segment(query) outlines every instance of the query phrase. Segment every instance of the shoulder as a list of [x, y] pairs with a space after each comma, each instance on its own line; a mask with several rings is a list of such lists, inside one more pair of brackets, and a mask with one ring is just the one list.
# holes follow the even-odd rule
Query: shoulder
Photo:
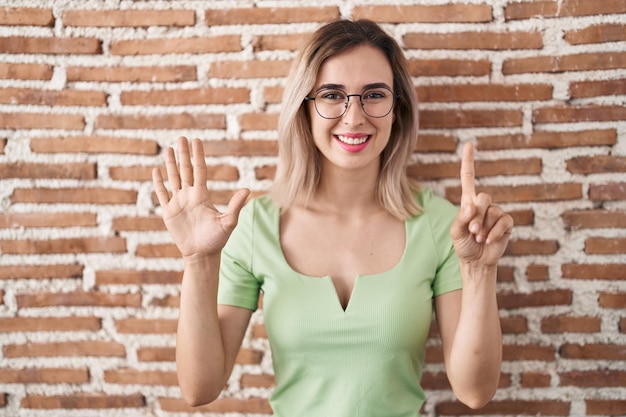
[[426, 188], [419, 191], [416, 195], [416, 199], [419, 205], [423, 208], [423, 212], [417, 216], [425, 215], [433, 219], [441, 218], [442, 219], [451, 219], [455, 217], [458, 210], [458, 208], [446, 199], [435, 194], [431, 189]]

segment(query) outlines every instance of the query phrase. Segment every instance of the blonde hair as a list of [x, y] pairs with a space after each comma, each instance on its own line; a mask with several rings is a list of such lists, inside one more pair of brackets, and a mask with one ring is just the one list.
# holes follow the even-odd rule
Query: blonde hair
[[421, 209], [414, 197], [420, 186], [407, 175], [406, 168], [408, 160], [416, 145], [418, 124], [417, 98], [403, 52], [395, 40], [381, 29], [378, 24], [368, 20], [338, 20], [326, 24], [317, 30], [292, 65], [283, 96], [283, 107], [278, 124], [278, 140], [279, 158], [277, 172], [270, 193], [275, 202], [282, 208], [290, 207], [298, 199], [308, 200], [316, 190], [321, 176], [321, 167], [319, 153], [313, 140], [308, 113], [304, 105], [304, 99], [313, 88], [320, 68], [325, 60], [341, 52], [363, 44], [374, 46], [385, 54], [393, 71], [394, 93], [401, 95], [394, 107], [395, 120], [391, 132], [389, 142], [381, 155], [381, 169], [376, 191], [378, 202], [394, 216], [404, 219], [420, 213]]

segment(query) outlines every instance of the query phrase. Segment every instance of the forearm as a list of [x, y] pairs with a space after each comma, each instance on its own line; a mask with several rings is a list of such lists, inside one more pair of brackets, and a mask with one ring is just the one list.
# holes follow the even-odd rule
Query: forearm
[[208, 402], [218, 396], [225, 383], [225, 357], [217, 309], [217, 295], [219, 264], [219, 254], [211, 257], [202, 257], [186, 259], [182, 283], [176, 346], [176, 359], [179, 382], [183, 395], [188, 402], [196, 405]]
[[452, 385], [458, 397], [467, 404], [474, 407], [481, 407], [493, 397], [499, 381], [502, 357], [502, 337], [496, 295], [496, 266], [486, 267], [462, 263], [461, 268], [463, 279], [463, 287], [461, 299], [461, 310], [453, 344], [450, 354], [448, 374]]

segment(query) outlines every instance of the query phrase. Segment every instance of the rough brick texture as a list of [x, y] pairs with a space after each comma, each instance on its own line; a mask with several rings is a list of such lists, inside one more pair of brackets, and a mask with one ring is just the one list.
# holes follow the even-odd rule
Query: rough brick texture
[[431, 330], [423, 381], [427, 394], [424, 416], [497, 415], [626, 416], [626, 77], [626, 2], [622, 0], [370, 0], [218, 1], [211, 0], [139, 1], [0, 0], [0, 416], [259, 416], [272, 414], [268, 400], [274, 385], [270, 352], [261, 312], [255, 313], [231, 378], [219, 401], [194, 410], [183, 402], [178, 388], [175, 367], [175, 334], [182, 265], [162, 223], [150, 179], [150, 169], [161, 164], [162, 150], [182, 135], [204, 139], [212, 197], [222, 207], [235, 189], [246, 186], [257, 196], [267, 190], [276, 168], [276, 127], [284, 81], [296, 50], [319, 23], [340, 17], [373, 19], [383, 23], [405, 50], [420, 102], [420, 137], [408, 172], [440, 195], [459, 203], [459, 152], [464, 142], [476, 142], [478, 187], [513, 214], [517, 227], [498, 271], [498, 296], [504, 335], [504, 360], [500, 385], [494, 401], [481, 411], [471, 411], [455, 400], [445, 376], [436, 326]]

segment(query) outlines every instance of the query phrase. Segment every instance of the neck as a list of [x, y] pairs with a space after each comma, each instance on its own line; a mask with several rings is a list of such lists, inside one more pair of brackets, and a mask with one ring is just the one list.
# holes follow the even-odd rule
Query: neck
[[323, 169], [320, 183], [310, 203], [312, 207], [318, 207], [323, 209], [328, 212], [343, 214], [349, 213], [353, 216], [359, 213], [371, 213], [372, 209], [380, 209], [376, 197], [376, 190], [379, 172], [378, 170], [356, 170], [352, 171], [344, 170], [331, 169]]

